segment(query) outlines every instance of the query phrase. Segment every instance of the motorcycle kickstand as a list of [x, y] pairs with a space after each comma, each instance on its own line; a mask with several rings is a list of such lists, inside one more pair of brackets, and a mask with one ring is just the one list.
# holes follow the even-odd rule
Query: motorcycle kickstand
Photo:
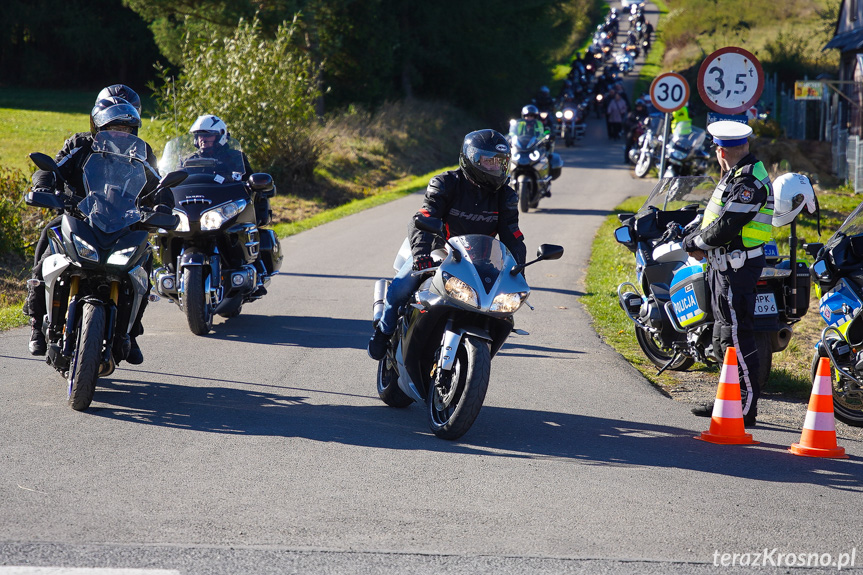
[[672, 357], [656, 374], [658, 376], [660, 375], [666, 370], [679, 358], [681, 354], [680, 352], [676, 352]]

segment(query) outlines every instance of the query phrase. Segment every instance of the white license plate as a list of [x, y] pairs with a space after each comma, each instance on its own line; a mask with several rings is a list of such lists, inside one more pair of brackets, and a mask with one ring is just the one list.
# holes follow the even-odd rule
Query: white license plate
[[770, 315], [774, 315], [778, 314], [774, 293], [759, 293], [756, 298], [755, 311], [755, 316]]

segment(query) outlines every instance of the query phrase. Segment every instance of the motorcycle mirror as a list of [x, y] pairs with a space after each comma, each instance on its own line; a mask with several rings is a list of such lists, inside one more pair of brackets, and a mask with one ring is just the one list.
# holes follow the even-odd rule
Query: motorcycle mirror
[[445, 226], [443, 222], [440, 218], [434, 218], [417, 214], [414, 218], [415, 225], [420, 230], [434, 234], [438, 236], [445, 237], [444, 230], [445, 232]]
[[169, 188], [180, 184], [188, 177], [188, 173], [184, 171], [174, 171], [167, 174], [160, 180], [159, 185], [159, 189]]
[[621, 244], [628, 245], [632, 243], [632, 238], [629, 226], [623, 226], [616, 229], [614, 233], [616, 241]]
[[161, 228], [167, 230], [173, 230], [180, 224], [180, 218], [172, 213], [165, 213], [161, 211], [154, 211], [152, 212], [148, 212], [142, 222], [148, 226], [155, 228]]
[[556, 260], [561, 258], [564, 252], [564, 248], [562, 246], [551, 244], [541, 244], [537, 251], [537, 261], [542, 260]]
[[24, 201], [26, 205], [34, 207], [62, 210], [64, 208], [64, 204], [61, 198], [54, 194], [49, 192], [40, 192], [30, 191], [24, 195]]
[[56, 173], [59, 169], [57, 165], [52, 158], [43, 153], [34, 152], [28, 155], [31, 160], [40, 170], [51, 171]]

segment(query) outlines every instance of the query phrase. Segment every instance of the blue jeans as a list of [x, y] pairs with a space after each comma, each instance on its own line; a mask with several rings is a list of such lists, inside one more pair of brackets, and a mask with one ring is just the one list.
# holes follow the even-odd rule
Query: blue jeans
[[408, 258], [401, 268], [394, 277], [388, 289], [385, 297], [383, 314], [378, 326], [383, 333], [390, 335], [394, 333], [396, 326], [398, 309], [407, 302], [411, 295], [419, 286], [422, 282], [422, 275], [412, 276], [413, 258]]

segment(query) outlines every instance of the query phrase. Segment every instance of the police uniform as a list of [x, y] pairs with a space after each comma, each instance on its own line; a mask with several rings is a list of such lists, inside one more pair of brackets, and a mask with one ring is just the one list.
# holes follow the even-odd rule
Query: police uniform
[[[709, 265], [709, 281], [714, 319], [713, 348], [715, 357], [722, 362], [727, 346], [734, 346], [737, 350], [743, 405], [744, 421], [754, 423], [761, 384], [758, 380], [759, 364], [754, 331], [754, 315], [756, 300], [756, 284], [765, 265], [763, 246], [772, 236], [773, 193], [771, 183], [764, 165], [751, 154], [747, 154], [724, 174], [716, 188], [705, 211], [701, 227], [685, 238], [684, 247], [687, 251], [703, 250], [707, 253]], [[745, 144], [753, 129], [745, 124], [731, 121], [719, 121], [708, 126], [708, 131], [714, 138], [714, 142], [718, 147], [731, 148]]]

